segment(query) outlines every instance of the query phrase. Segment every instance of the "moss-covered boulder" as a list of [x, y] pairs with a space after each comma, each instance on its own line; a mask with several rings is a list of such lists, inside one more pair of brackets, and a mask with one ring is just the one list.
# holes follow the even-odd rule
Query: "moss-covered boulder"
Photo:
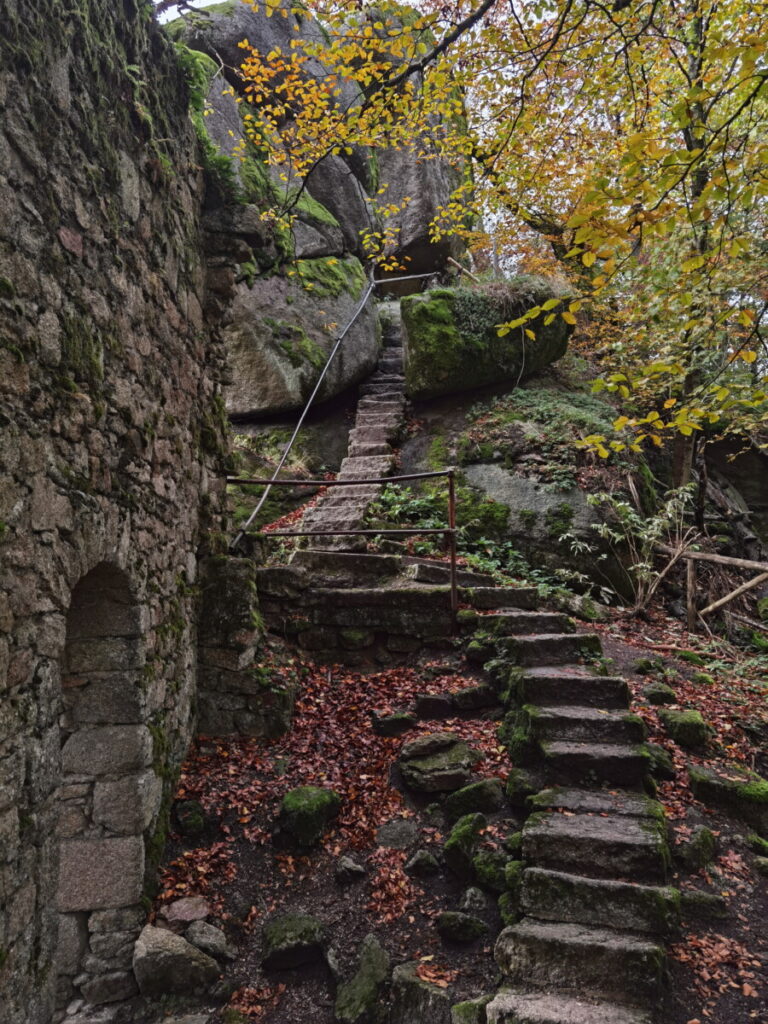
[[454, 822], [459, 818], [469, 813], [475, 812], [492, 813], [501, 809], [504, 804], [503, 784], [500, 779], [489, 778], [473, 783], [453, 793], [445, 799], [444, 810], [447, 822]]
[[707, 805], [720, 808], [752, 825], [759, 833], [768, 834], [768, 781], [756, 773], [740, 766], [729, 766], [727, 773], [692, 764], [689, 768], [689, 776], [691, 789], [695, 797]]
[[697, 710], [680, 710], [665, 709], [659, 712], [659, 716], [668, 735], [680, 746], [686, 749], [695, 750], [703, 749], [712, 735], [712, 729]]
[[487, 1020], [486, 1007], [493, 997], [488, 995], [474, 999], [465, 1001], [455, 1004], [451, 1007], [451, 1024], [486, 1024]]
[[675, 778], [676, 774], [674, 763], [671, 756], [663, 747], [658, 744], [652, 743], [646, 743], [645, 748], [649, 756], [649, 770], [652, 777], [657, 780], [671, 780]]
[[321, 961], [324, 956], [325, 934], [323, 924], [311, 915], [297, 914], [287, 914], [271, 918], [264, 924], [262, 932], [262, 966], [266, 969], [286, 969]]
[[341, 801], [339, 795], [334, 791], [312, 786], [305, 786], [293, 789], [286, 793], [281, 804], [279, 819], [279, 826], [282, 832], [287, 833], [301, 848], [309, 848], [317, 844], [326, 830], [330, 822], [339, 812]]
[[451, 871], [460, 878], [468, 880], [472, 879], [474, 875], [473, 859], [480, 834], [487, 824], [486, 818], [480, 812], [463, 816], [457, 821], [443, 847], [443, 855], [446, 864]]
[[402, 299], [405, 348], [406, 389], [411, 397], [421, 399], [456, 393], [507, 380], [515, 382], [541, 370], [564, 355], [572, 328], [559, 315], [546, 327], [541, 316], [526, 326], [535, 332], [536, 338], [531, 340], [520, 327], [500, 336], [497, 326], [517, 319], [530, 310], [551, 300], [564, 301], [566, 295], [545, 278], [527, 276], [514, 279], [504, 290], [486, 291], [458, 288], [438, 288]]
[[378, 1024], [386, 1017], [386, 1008], [380, 997], [382, 988], [388, 977], [390, 966], [390, 957], [373, 934], [368, 934], [361, 945], [358, 968], [354, 976], [339, 987], [335, 1005], [335, 1016], [338, 1024]]
[[419, 964], [415, 962], [409, 962], [396, 967], [393, 972], [389, 1024], [449, 1024], [450, 998], [447, 990], [429, 982], [423, 980], [417, 975]]
[[677, 697], [673, 688], [664, 683], [658, 681], [649, 684], [643, 688], [642, 695], [648, 703], [655, 705], [673, 704], [677, 702]]
[[453, 733], [435, 733], [420, 737], [404, 745], [399, 758], [399, 767], [405, 784], [411, 789], [421, 792], [449, 792], [459, 789], [469, 783], [472, 763], [472, 754], [467, 744]]
[[488, 932], [488, 925], [479, 918], [473, 915], [458, 911], [445, 911], [438, 916], [435, 923], [438, 932], [444, 940], [457, 943], [471, 943]]

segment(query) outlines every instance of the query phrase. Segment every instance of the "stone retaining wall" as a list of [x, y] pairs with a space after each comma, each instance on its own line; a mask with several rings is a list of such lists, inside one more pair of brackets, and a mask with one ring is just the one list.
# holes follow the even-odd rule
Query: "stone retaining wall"
[[99, 1004], [133, 993], [132, 945], [143, 918], [142, 898], [163, 844], [170, 789], [190, 736], [196, 675], [197, 561], [209, 531], [221, 529], [224, 419], [218, 383], [223, 356], [204, 314], [206, 295], [198, 225], [202, 183], [183, 76], [146, 3], [87, 0], [0, 0], [0, 592], [0, 1019], [5, 1024], [47, 1024], [75, 996]]

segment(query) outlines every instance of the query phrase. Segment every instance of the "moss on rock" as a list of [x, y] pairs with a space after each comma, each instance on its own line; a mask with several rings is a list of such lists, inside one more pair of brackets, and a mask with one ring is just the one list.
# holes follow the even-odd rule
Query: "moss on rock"
[[504, 804], [503, 785], [500, 779], [484, 779], [464, 787], [450, 795], [445, 801], [444, 810], [447, 821], [453, 822], [467, 814], [474, 812], [493, 812], [499, 810]]
[[699, 711], [693, 710], [679, 711], [667, 709], [658, 712], [667, 734], [680, 746], [687, 749], [696, 750], [704, 748], [712, 734], [712, 729], [706, 722]]
[[388, 977], [390, 966], [390, 957], [373, 934], [369, 934], [364, 939], [361, 947], [359, 964], [356, 973], [350, 980], [339, 987], [335, 1005], [335, 1017], [338, 1024], [378, 1024], [387, 1014], [380, 998], [381, 989]]
[[280, 813], [280, 827], [286, 832], [303, 848], [308, 848], [317, 844], [325, 831], [329, 823], [339, 812], [341, 801], [339, 795], [334, 791], [312, 786], [305, 786], [290, 790], [283, 798]]
[[466, 814], [456, 822], [443, 848], [443, 853], [446, 864], [451, 871], [460, 878], [468, 880], [472, 878], [474, 873], [473, 858], [481, 830], [485, 828], [487, 823], [485, 816], [479, 813]]

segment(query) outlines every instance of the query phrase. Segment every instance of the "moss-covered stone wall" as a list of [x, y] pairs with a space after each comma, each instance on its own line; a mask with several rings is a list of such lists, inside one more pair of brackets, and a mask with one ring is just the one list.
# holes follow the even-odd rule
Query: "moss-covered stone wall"
[[[223, 354], [207, 312], [211, 310], [200, 246], [201, 160], [189, 115], [186, 78], [145, 0], [0, 0], [0, 599], [0, 1019], [5, 1024], [49, 1024], [59, 1006], [78, 994], [99, 1004], [132, 994], [131, 937], [141, 924], [143, 895], [163, 834], [163, 811], [191, 731], [196, 670], [197, 561], [222, 523], [224, 420], [218, 382]], [[65, 889], [56, 883], [60, 861], [70, 873]]]

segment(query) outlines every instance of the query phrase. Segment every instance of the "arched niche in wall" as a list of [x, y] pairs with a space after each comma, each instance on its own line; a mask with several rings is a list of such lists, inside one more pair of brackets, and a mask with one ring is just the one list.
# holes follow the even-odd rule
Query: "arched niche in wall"
[[67, 619], [66, 641], [62, 667], [61, 778], [58, 793], [58, 821], [59, 871], [57, 895], [59, 918], [57, 961], [59, 1007], [78, 994], [93, 1003], [108, 1002], [131, 995], [135, 990], [131, 966], [133, 943], [144, 916], [141, 903], [144, 886], [144, 834], [156, 815], [162, 785], [152, 769], [152, 738], [147, 725], [142, 677], [145, 660], [144, 617], [123, 570], [103, 562], [81, 579], [73, 591]]

